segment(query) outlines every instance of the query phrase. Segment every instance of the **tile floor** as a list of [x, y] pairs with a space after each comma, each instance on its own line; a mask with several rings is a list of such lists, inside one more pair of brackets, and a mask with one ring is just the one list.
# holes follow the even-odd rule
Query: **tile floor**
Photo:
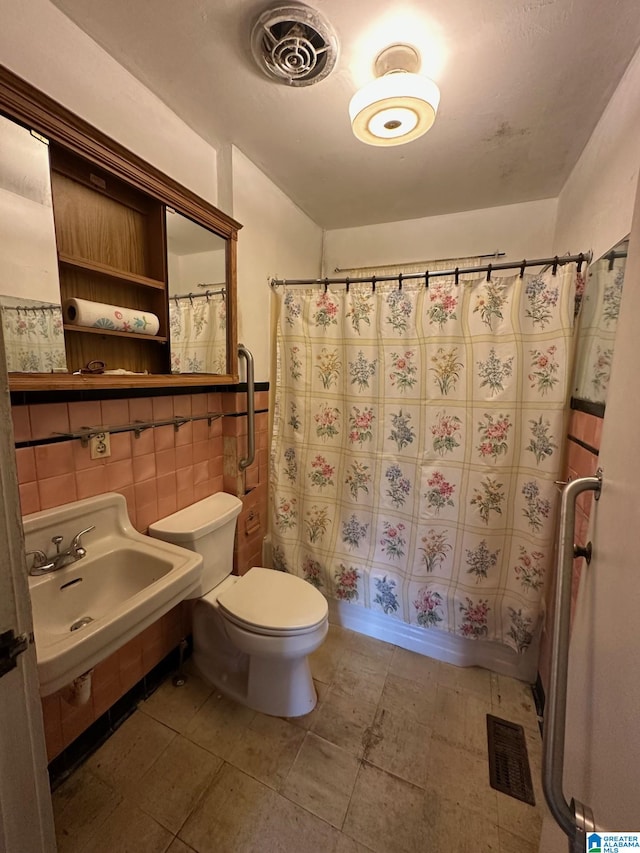
[[[192, 675], [184, 688], [175, 689], [168, 679], [53, 795], [59, 853], [191, 853], [411, 853], [446, 850], [455, 853], [537, 853], [543, 806], [540, 782], [541, 741], [529, 686], [479, 669], [450, 666], [332, 625], [325, 643], [311, 659], [319, 697], [317, 708], [303, 719], [272, 718], [236, 705]], [[534, 808], [493, 790], [489, 785], [485, 715], [489, 712], [524, 725], [537, 804]]]

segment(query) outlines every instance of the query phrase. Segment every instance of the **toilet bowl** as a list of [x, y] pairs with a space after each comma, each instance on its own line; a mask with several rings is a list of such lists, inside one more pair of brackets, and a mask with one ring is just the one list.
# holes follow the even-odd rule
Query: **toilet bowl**
[[239, 499], [225, 493], [218, 493], [154, 523], [149, 528], [149, 534], [200, 553], [203, 557], [202, 582], [193, 613], [193, 660], [198, 670], [206, 680], [244, 705], [270, 715], [295, 717], [309, 713], [316, 704], [317, 698], [307, 657], [321, 645], [328, 631], [328, 606], [322, 594], [307, 582], [293, 575], [261, 567], [253, 567], [242, 577], [231, 576], [236, 519], [242, 507]]

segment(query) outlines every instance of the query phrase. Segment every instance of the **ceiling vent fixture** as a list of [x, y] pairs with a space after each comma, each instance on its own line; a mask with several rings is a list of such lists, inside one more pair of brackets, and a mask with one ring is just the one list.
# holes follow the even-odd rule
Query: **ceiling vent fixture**
[[263, 73], [281, 83], [295, 87], [309, 86], [325, 78], [334, 68], [338, 54], [338, 41], [333, 29], [321, 14], [304, 4], [272, 7], [263, 12], [254, 24], [251, 35], [251, 46], [253, 57]]

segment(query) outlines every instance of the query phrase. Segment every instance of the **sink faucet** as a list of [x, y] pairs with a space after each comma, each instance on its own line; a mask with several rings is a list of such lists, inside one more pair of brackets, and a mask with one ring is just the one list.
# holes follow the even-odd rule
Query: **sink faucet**
[[26, 552], [26, 556], [33, 555], [34, 559], [28, 574], [37, 576], [55, 571], [86, 556], [86, 550], [81, 543], [81, 537], [96, 528], [91, 526], [76, 534], [69, 545], [64, 551], [60, 551], [60, 546], [63, 540], [63, 536], [54, 536], [51, 541], [56, 547], [56, 554], [49, 557], [44, 551], [38, 549]]

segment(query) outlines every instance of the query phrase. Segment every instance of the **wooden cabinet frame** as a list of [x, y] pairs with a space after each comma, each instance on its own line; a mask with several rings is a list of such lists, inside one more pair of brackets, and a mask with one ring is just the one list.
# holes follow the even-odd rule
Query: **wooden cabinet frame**
[[237, 234], [242, 225], [152, 166], [94, 127], [5, 68], [0, 65], [0, 113], [26, 126], [154, 199], [174, 209], [227, 240], [226, 280], [227, 288], [227, 356], [228, 374], [151, 374], [143, 376], [126, 375], [10, 374], [10, 388], [17, 391], [178, 386], [195, 386], [235, 384], [238, 380], [237, 333]]

